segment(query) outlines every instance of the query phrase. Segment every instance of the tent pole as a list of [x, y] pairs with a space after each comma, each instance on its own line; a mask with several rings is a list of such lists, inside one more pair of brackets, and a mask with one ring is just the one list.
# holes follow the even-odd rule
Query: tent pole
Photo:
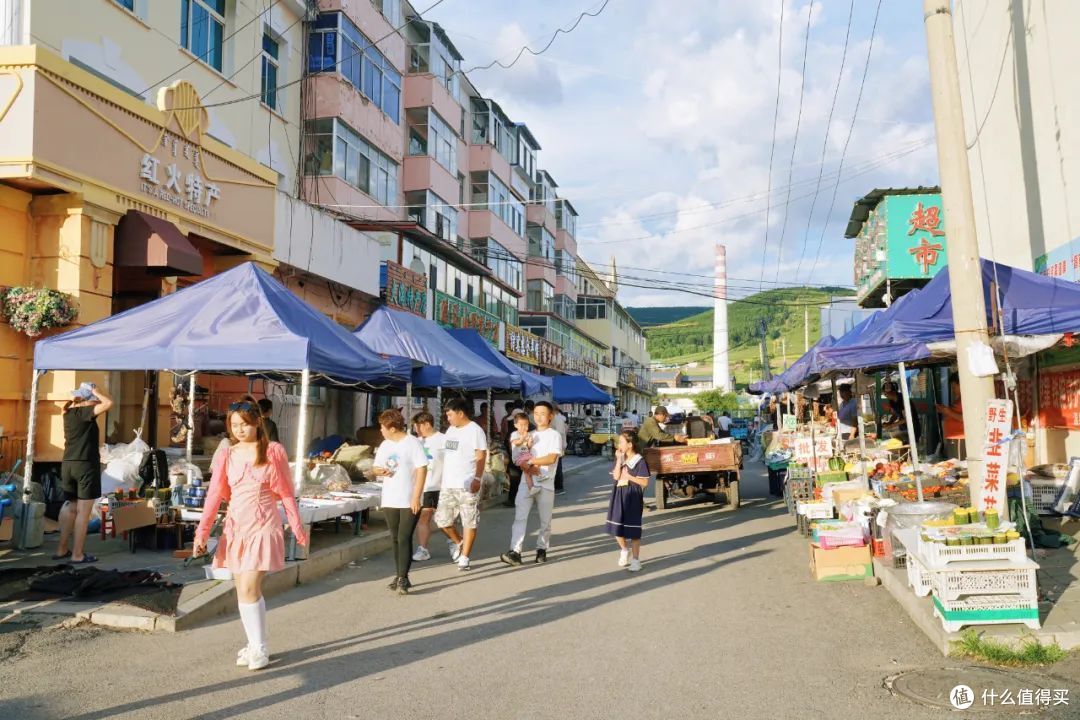
[[906, 367], [904, 362], [899, 362], [900, 379], [906, 418], [906, 426], [913, 468], [913, 472], [916, 482], [919, 503], [924, 501], [921, 476], [918, 469], [919, 459], [914, 429], [908, 383], [906, 373]]
[[861, 410], [857, 414], [857, 427], [859, 439], [860, 453], [860, 461], [861, 475], [864, 488], [869, 488], [870, 486], [866, 468], [866, 449], [864, 423]]
[[[412, 399], [412, 391], [413, 389], [411, 381], [406, 386], [406, 396], [405, 409], [403, 415], [408, 415], [411, 409]], [[412, 434], [412, 430], [410, 425], [407, 421], [407, 434]]]
[[195, 398], [196, 388], [196, 373], [193, 369], [189, 378], [188, 407], [188, 413], [187, 420], [188, 430], [186, 440], [186, 459], [190, 466], [192, 462], [194, 437]]
[[303, 479], [304, 457], [307, 442], [309, 389], [310, 383], [310, 370], [305, 368], [301, 374], [301, 392], [296, 442], [296, 453], [293, 478], [295, 496], [299, 497]]
[[[144, 388], [143, 399], [140, 418], [140, 424], [138, 432], [140, 436], [147, 427], [148, 423], [151, 390], [150, 375], [150, 371], [144, 371]], [[156, 445], [156, 437], [151, 445]]]
[[487, 404], [488, 410], [486, 420], [486, 429], [487, 437], [490, 438], [492, 431], [492, 418], [493, 414], [492, 399], [492, 388], [487, 388]]
[[39, 388], [39, 378], [45, 373], [34, 368], [30, 393], [30, 401], [28, 417], [28, 431], [26, 449], [26, 454], [23, 489], [27, 489], [32, 478], [35, 448], [35, 429], [37, 417], [37, 411]]
[[443, 412], [442, 393], [442, 388], [440, 384], [436, 389], [436, 397], [435, 430], [438, 432], [442, 425]]

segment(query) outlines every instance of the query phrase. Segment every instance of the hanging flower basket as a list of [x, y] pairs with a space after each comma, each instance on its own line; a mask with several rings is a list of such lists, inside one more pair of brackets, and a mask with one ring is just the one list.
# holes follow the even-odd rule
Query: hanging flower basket
[[78, 313], [78, 305], [71, 296], [51, 289], [27, 287], [11, 287], [0, 289], [3, 313], [12, 328], [30, 337], [37, 337], [47, 330], [68, 325], [75, 319]]

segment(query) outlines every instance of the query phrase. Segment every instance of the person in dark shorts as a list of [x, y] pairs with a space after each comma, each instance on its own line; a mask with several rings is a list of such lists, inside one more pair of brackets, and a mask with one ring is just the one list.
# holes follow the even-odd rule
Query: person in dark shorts
[[421, 508], [416, 531], [417, 547], [412, 559], [419, 562], [432, 559], [428, 546], [432, 532], [431, 521], [438, 505], [442, 479], [443, 457], [445, 453], [445, 435], [437, 431], [433, 415], [428, 412], [421, 412], [413, 417], [413, 422], [429, 463], [428, 471], [422, 496]]
[[92, 383], [84, 383], [72, 393], [72, 399], [65, 404], [63, 414], [65, 445], [61, 469], [61, 483], [65, 496], [65, 502], [59, 514], [60, 540], [54, 560], [68, 560], [74, 564], [89, 564], [97, 561], [97, 557], [84, 553], [87, 529], [94, 504], [101, 496], [100, 437], [97, 417], [110, 409], [114, 402]]
[[259, 408], [269, 442], [280, 442], [278, 426], [272, 418], [273, 407], [273, 403], [269, 398], [265, 398], [258, 399], [257, 404]]

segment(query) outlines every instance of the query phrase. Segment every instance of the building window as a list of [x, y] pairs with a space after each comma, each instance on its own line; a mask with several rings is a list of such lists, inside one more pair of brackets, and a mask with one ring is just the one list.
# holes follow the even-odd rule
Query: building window
[[577, 214], [566, 200], [559, 200], [556, 205], [556, 217], [558, 229], [566, 231], [572, 237], [576, 237], [576, 224]]
[[134, 5], [134, 0], [113, 0], [118, 4], [130, 11], [134, 13], [135, 10]]
[[[225, 0], [181, 0], [181, 45], [205, 63], [221, 72], [223, 53], [222, 49], [225, 21]], [[130, 9], [130, 5], [121, 2]]]
[[523, 129], [524, 125], [517, 128], [517, 138], [515, 159], [513, 164], [521, 168], [530, 179], [534, 177], [536, 168], [536, 150], [526, 137], [526, 133]]
[[485, 240], [477, 240], [478, 245], [474, 247], [473, 253], [477, 260], [489, 268], [497, 279], [520, 293], [523, 289], [523, 263], [519, 260], [509, 251], [493, 239], [489, 238]]
[[457, 245], [457, 233], [458, 211], [440, 197], [430, 191], [418, 191], [406, 193], [405, 200], [411, 218], [434, 234], [450, 243]]
[[471, 188], [470, 199], [473, 210], [479, 210], [488, 209], [496, 215], [521, 238], [525, 235], [525, 213], [524, 204], [514, 198], [505, 184], [493, 174], [488, 172], [472, 172], [470, 183]]
[[409, 109], [405, 114], [409, 132], [408, 152], [410, 156], [428, 156], [433, 158], [451, 174], [457, 174], [457, 136], [440, 116], [429, 108]]
[[554, 262], [555, 258], [555, 239], [548, 230], [541, 225], [530, 224], [527, 231], [529, 252], [529, 257], [538, 257], [550, 262]]
[[576, 265], [576, 261], [571, 253], [565, 250], [560, 250], [556, 252], [555, 261], [555, 267], [557, 274], [567, 278], [576, 288], [578, 280], [578, 275]]
[[442, 31], [437, 25], [413, 18], [408, 26], [406, 35], [409, 43], [410, 53], [410, 63], [409, 72], [413, 74], [431, 74], [448, 92], [456, 101], [460, 101], [460, 85], [459, 81], [461, 57]]
[[308, 73], [327, 72], [337, 70], [341, 76], [362, 93], [388, 117], [396, 123], [400, 123], [401, 99], [401, 76], [391, 63], [360, 31], [348, 18], [338, 12], [319, 13], [309, 34]]
[[262, 87], [262, 102], [273, 110], [278, 110], [277, 96], [279, 64], [278, 66], [280, 45], [270, 34], [264, 31], [262, 42], [261, 73]]
[[582, 296], [578, 298], [576, 310], [576, 316], [578, 320], [602, 320], [608, 318], [608, 303], [606, 299], [602, 298]]
[[473, 144], [491, 144], [509, 162], [513, 162], [516, 149], [512, 124], [508, 118], [494, 102], [480, 98], [472, 98], [472, 140]]
[[542, 280], [529, 280], [527, 283], [527, 309], [532, 312], [553, 312], [554, 290], [552, 285]]
[[390, 25], [397, 29], [402, 24], [401, 5], [401, 0], [372, 0], [373, 5], [384, 17]]
[[553, 308], [554, 313], [566, 320], [572, 322], [576, 319], [576, 302], [568, 296], [564, 294], [554, 295]]
[[337, 118], [309, 120], [306, 124], [307, 144], [311, 149], [305, 165], [306, 173], [310, 175], [334, 175], [363, 191], [383, 205], [396, 205], [398, 197], [398, 165]]

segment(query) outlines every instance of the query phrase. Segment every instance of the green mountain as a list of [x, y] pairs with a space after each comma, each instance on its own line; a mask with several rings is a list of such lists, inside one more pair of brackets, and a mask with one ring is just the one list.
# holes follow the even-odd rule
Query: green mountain
[[678, 322], [691, 316], [699, 314], [709, 309], [707, 306], [679, 306], [675, 307], [627, 307], [626, 309], [633, 319], [644, 328]]
[[[774, 373], [784, 370], [784, 349], [789, 365], [804, 352], [804, 309], [809, 308], [809, 332], [811, 345], [820, 337], [820, 307], [834, 297], [852, 295], [850, 290], [826, 287], [822, 288], [788, 288], [769, 290], [729, 303], [728, 312], [730, 364], [738, 384], [742, 385], [761, 376], [759, 353], [760, 321], [766, 321], [770, 363]], [[646, 328], [649, 352], [653, 361], [668, 364], [698, 363], [710, 367], [712, 359], [713, 310], [709, 310], [661, 325]]]

